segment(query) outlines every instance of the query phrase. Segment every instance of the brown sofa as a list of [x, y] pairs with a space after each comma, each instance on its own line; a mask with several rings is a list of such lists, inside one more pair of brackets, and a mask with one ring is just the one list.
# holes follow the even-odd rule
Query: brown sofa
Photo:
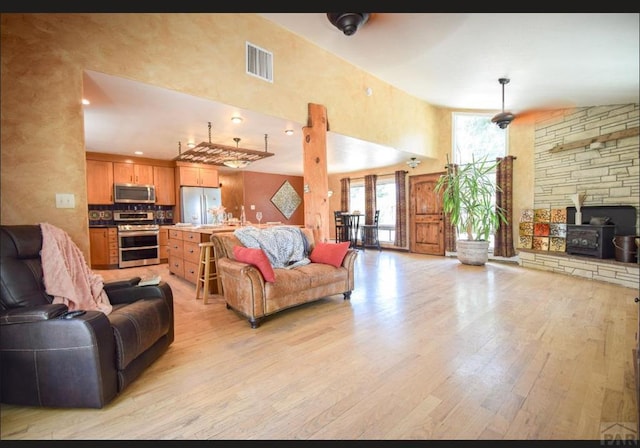
[[[214, 244], [217, 261], [217, 269], [220, 274], [227, 308], [232, 309], [246, 317], [252, 328], [257, 328], [263, 318], [283, 310], [333, 295], [342, 294], [344, 299], [349, 299], [354, 287], [354, 266], [357, 255], [356, 249], [349, 249], [340, 267], [322, 263], [311, 263], [293, 268], [274, 268], [275, 282], [266, 282], [256, 266], [235, 260], [233, 246], [243, 245], [233, 232], [212, 233], [211, 240]], [[315, 244], [312, 230], [304, 228], [303, 233], [307, 240], [310, 253]]]

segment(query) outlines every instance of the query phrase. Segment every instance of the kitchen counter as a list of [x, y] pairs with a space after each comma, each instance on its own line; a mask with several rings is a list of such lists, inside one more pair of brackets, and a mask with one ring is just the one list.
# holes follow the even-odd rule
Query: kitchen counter
[[206, 226], [194, 225], [188, 226], [174, 225], [171, 226], [165, 226], [170, 230], [177, 230], [187, 232], [195, 232], [203, 234], [210, 234], [214, 233], [223, 232], [233, 231], [240, 226], [219, 225], [213, 226]]
[[[178, 225], [167, 225], [161, 227], [171, 230], [176, 230], [190, 232], [195, 232], [203, 234], [210, 234], [222, 232], [231, 232], [243, 226], [235, 225], [192, 225], [188, 226]], [[262, 229], [267, 228], [273, 227], [276, 225], [259, 224], [261, 225], [249, 223], [245, 226], [250, 226]], [[286, 225], [284, 224], [276, 224], [279, 225]]]

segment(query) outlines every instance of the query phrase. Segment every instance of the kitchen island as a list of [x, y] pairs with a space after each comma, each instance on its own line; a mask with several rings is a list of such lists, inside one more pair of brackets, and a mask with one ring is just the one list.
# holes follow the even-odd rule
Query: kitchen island
[[[228, 232], [232, 232], [241, 226], [238, 225], [174, 225], [162, 226], [168, 230], [168, 261], [170, 273], [186, 280], [195, 285], [198, 279], [198, 270], [200, 259], [200, 253], [199, 242], [210, 242], [210, 237], [213, 233]], [[209, 291], [214, 294], [220, 293], [217, 289], [217, 283], [213, 280], [209, 286]], [[247, 223], [246, 226], [251, 226], [259, 228], [265, 228], [272, 227], [272, 224], [258, 224]]]
[[[237, 226], [222, 225], [212, 226], [188, 226], [175, 225], [164, 227], [168, 229], [168, 261], [170, 273], [186, 280], [195, 285], [197, 283], [200, 252], [199, 243], [210, 241], [210, 235], [216, 232], [224, 232], [236, 230]], [[217, 283], [212, 281], [209, 286], [209, 290], [214, 294], [220, 293], [217, 289]]]

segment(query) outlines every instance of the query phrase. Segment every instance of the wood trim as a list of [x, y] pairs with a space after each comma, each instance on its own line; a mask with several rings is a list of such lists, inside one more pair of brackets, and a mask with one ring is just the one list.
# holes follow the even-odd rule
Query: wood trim
[[602, 142], [635, 136], [639, 134], [640, 127], [634, 127], [632, 128], [601, 135], [597, 137], [587, 138], [564, 144], [558, 145], [550, 149], [551, 153], [559, 152], [586, 146], [598, 142]]
[[197, 163], [183, 161], [177, 160], [176, 161], [172, 161], [173, 165], [171, 166], [180, 167], [191, 167], [196, 168], [213, 169], [218, 170], [220, 166], [212, 165], [213, 164]]
[[123, 162], [140, 164], [156, 166], [175, 167], [177, 163], [172, 160], [164, 160], [139, 157], [133, 157], [121, 155], [103, 153], [91, 152], [87, 151], [85, 159], [88, 160], [93, 160], [117, 162]]

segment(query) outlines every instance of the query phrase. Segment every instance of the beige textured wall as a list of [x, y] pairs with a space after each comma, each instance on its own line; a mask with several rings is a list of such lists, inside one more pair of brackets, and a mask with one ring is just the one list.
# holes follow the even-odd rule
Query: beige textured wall
[[[89, 250], [82, 109], [82, 71], [88, 69], [163, 87], [298, 122], [307, 122], [308, 102], [327, 106], [330, 131], [429, 156], [439, 151], [436, 145], [438, 125], [432, 121], [437, 114], [432, 107], [390, 86], [252, 13], [160, 14], [1, 14], [2, 93], [1, 148], [1, 224], [31, 224], [45, 221], [65, 229], [88, 257]], [[270, 85], [245, 74], [244, 59], [246, 40], [274, 53], [274, 83]], [[55, 209], [55, 193], [75, 194], [76, 209]], [[371, 87], [375, 94], [369, 97], [364, 94], [365, 87]]]

